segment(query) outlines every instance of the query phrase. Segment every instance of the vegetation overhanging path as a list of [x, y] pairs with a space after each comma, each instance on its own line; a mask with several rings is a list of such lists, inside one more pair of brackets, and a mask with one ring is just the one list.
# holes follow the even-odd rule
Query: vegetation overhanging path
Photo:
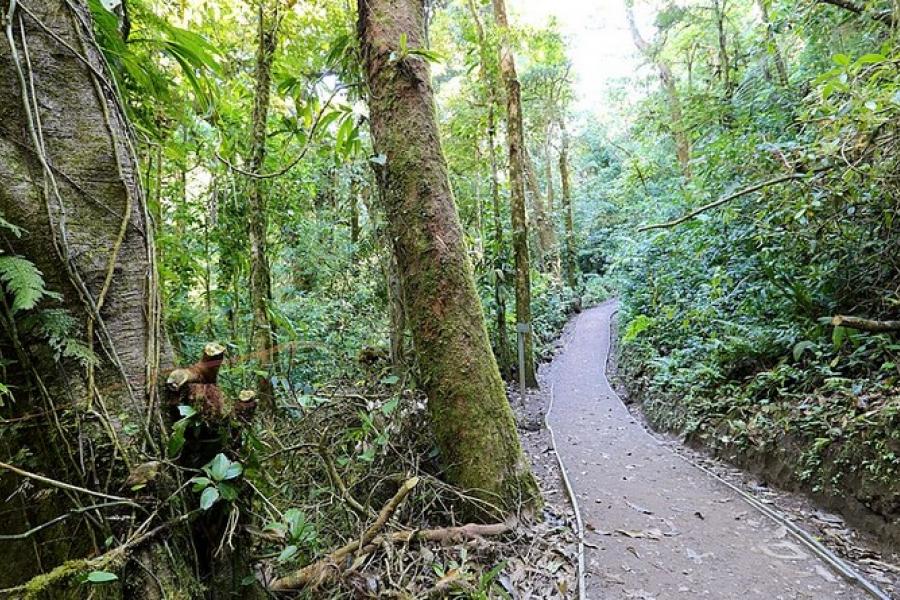
[[616, 304], [606, 303], [581, 315], [564, 350], [554, 361], [549, 375], [553, 384], [556, 401], [550, 421], [556, 431], [561, 458], [569, 465], [581, 465], [573, 473], [573, 487], [583, 510], [586, 529], [587, 597], [631, 597], [635, 594], [660, 595], [678, 600], [714, 592], [717, 597], [778, 597], [792, 592], [810, 594], [814, 597], [868, 598], [869, 594], [828, 570], [834, 566], [818, 557], [810, 548], [790, 535], [790, 530], [760, 515], [740, 493], [693, 467], [642, 428], [611, 388], [604, 372], [610, 345], [610, 318]]

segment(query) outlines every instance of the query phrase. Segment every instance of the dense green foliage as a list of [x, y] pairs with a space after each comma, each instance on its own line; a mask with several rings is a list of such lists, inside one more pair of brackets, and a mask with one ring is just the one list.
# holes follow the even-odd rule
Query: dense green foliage
[[[757, 3], [699, 2], [657, 12], [655, 57], [673, 64], [692, 148], [690, 180], [680, 177], [664, 94], [651, 91], [639, 104], [631, 127], [612, 149], [598, 140], [584, 157], [598, 188], [607, 190], [581, 258], [586, 266], [601, 256], [612, 263], [603, 284], [616, 288], [622, 299], [623, 356], [627, 379], [642, 398], [652, 419], [663, 427], [681, 431], [709, 445], [762, 455], [787, 444], [802, 453], [797, 475], [815, 486], [895, 483], [900, 461], [897, 337], [831, 326], [831, 316], [841, 314], [889, 320], [900, 307], [900, 233], [898, 229], [897, 128], [900, 100], [895, 34], [876, 15], [890, 3], [873, 3], [860, 15], [820, 3], [767, 0], [768, 29]], [[638, 226], [673, 219], [718, 198], [779, 177], [787, 179], [733, 199], [686, 222], [666, 228], [637, 231]], [[722, 60], [714, 7], [723, 9], [728, 62]], [[779, 76], [777, 61], [785, 61], [786, 81]]]

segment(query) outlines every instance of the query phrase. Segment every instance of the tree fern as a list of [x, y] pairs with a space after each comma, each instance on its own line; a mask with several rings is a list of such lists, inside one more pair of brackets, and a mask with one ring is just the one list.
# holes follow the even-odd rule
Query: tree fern
[[0, 256], [0, 277], [7, 291], [13, 298], [11, 309], [13, 313], [34, 308], [42, 297], [60, 298], [59, 295], [46, 289], [42, 274], [33, 263], [24, 258], [16, 256]]

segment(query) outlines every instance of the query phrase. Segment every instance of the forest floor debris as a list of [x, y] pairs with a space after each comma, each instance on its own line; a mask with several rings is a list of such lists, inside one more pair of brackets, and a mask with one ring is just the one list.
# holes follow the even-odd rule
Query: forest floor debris
[[[548, 399], [540, 393], [529, 394], [528, 406], [539, 411], [520, 431], [546, 501], [538, 518], [521, 515], [512, 522], [494, 514], [493, 523], [475, 524], [463, 520], [464, 506], [475, 499], [441, 481], [427, 428], [425, 398], [388, 378], [389, 385], [342, 385], [320, 390], [317, 394], [296, 396], [294, 406], [284, 407], [292, 425], [278, 427], [279, 436], [262, 440], [268, 467], [292, 472], [297, 484], [261, 491], [270, 526], [257, 534], [260, 539], [260, 575], [271, 590], [304, 589], [315, 597], [344, 598], [432, 598], [455, 597], [531, 599], [572, 598], [575, 592], [577, 540], [572, 527], [573, 514], [565, 498], [540, 411]], [[314, 490], [304, 497], [293, 496], [299, 489]], [[522, 405], [511, 392], [513, 407]], [[490, 514], [494, 507], [484, 504], [481, 508]], [[271, 481], [284, 481], [277, 473]]]

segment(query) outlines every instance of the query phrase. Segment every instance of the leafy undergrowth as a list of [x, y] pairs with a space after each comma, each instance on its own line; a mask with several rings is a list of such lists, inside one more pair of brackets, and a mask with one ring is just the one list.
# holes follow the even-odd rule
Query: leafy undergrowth
[[651, 422], [659, 428], [684, 434], [688, 439], [738, 459], [775, 460], [790, 467], [789, 479], [803, 484], [812, 491], [829, 495], [854, 497], [877, 513], [889, 517], [900, 512], [900, 391], [894, 354], [899, 348], [889, 337], [839, 331], [830, 342], [803, 340], [786, 345], [783, 329], [781, 342], [767, 343], [778, 332], [759, 325], [746, 331], [757, 331], [758, 337], [726, 337], [717, 332], [678, 338], [672, 333], [680, 330], [671, 319], [626, 314], [621, 357], [622, 374], [631, 396], [640, 399]]
[[[571, 541], [571, 529], [550, 507], [537, 518], [522, 515], [514, 522], [504, 518], [497, 509], [443, 482], [427, 421], [426, 402], [422, 395], [408, 389], [401, 378], [381, 375], [379, 384], [349, 381], [283, 399], [278, 421], [258, 431], [252, 455], [246, 462], [245, 476], [256, 489], [252, 507], [259, 525], [252, 530], [258, 577], [267, 584], [327, 557], [335, 549], [360, 540], [384, 505], [414, 476], [419, 481], [380, 531], [378, 540], [328, 566], [326, 578], [302, 591], [301, 598], [410, 598], [443, 597], [462, 598], [563, 597], [572, 584], [559, 580], [564, 559], [554, 549]], [[485, 516], [485, 522], [509, 524], [509, 530], [499, 535], [453, 537], [443, 542], [390, 540], [401, 532], [444, 529], [467, 524], [463, 516], [476, 510]]]

